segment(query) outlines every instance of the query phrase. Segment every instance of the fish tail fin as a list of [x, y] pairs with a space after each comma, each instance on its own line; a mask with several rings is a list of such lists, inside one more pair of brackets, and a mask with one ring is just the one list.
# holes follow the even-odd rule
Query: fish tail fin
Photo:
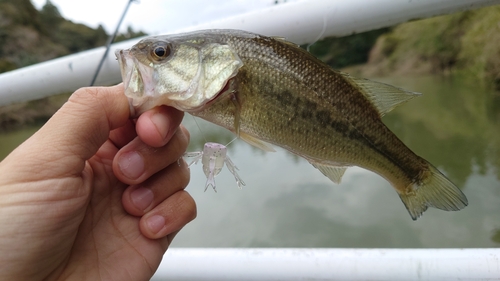
[[413, 220], [417, 220], [428, 207], [432, 207], [448, 211], [457, 211], [462, 209], [468, 205], [468, 200], [462, 191], [457, 187], [438, 170], [436, 168], [429, 164], [430, 174], [421, 184], [414, 183], [410, 190], [413, 190], [404, 194], [400, 191], [399, 196], [405, 205]]

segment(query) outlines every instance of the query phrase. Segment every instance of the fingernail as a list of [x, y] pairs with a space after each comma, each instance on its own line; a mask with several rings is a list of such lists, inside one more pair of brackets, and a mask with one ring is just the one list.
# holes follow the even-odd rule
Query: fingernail
[[155, 215], [147, 219], [146, 223], [151, 232], [155, 234], [165, 227], [165, 220], [162, 216], [158, 215]]
[[127, 177], [131, 179], [136, 179], [141, 175], [143, 174], [144, 170], [144, 162], [140, 154], [134, 151], [133, 151], [122, 154], [119, 159], [118, 164], [118, 165], [123, 174]]
[[150, 206], [153, 201], [154, 197], [153, 193], [150, 189], [141, 187], [131, 192], [131, 199], [133, 204], [139, 209], [144, 211], [145, 210]]
[[159, 134], [161, 135], [162, 139], [165, 139], [167, 136], [169, 129], [169, 122], [168, 118], [165, 117], [165, 115], [160, 113], [162, 111], [159, 111], [151, 116], [151, 120], [154, 124]]

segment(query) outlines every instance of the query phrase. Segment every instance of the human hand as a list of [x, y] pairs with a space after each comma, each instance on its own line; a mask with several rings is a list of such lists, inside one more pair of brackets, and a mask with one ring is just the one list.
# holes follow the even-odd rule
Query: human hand
[[0, 280], [60, 280], [77, 279], [100, 280], [149, 280], [156, 270], [164, 253], [177, 232], [197, 215], [194, 201], [184, 189], [189, 181], [189, 171], [186, 164], [181, 158], [188, 144], [189, 134], [180, 124], [183, 114], [170, 107], [159, 107], [142, 114], [135, 123], [129, 119], [129, 105], [121, 84], [113, 87], [85, 88], [76, 91], [65, 105], [36, 133], [14, 151], [0, 163]]

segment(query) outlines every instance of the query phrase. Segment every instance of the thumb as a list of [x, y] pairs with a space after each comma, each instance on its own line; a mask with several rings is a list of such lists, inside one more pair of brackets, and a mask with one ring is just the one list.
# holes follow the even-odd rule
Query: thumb
[[[11, 168], [18, 168], [17, 172], [29, 169], [30, 179], [37, 173], [41, 178], [49, 176], [71, 176], [71, 174], [78, 174], [84, 169], [85, 161], [91, 158], [108, 138], [110, 131], [124, 125], [129, 117], [129, 103], [123, 92], [123, 86], [120, 84], [112, 87], [102, 87], [82, 88], [73, 93], [69, 99], [52, 117], [41, 129], [9, 155], [2, 164], [8, 161]], [[51, 171], [58, 171], [58, 175], [47, 175]]]

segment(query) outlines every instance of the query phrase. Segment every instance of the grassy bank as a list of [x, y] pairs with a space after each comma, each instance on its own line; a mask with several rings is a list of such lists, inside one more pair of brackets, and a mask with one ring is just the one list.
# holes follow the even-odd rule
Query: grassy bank
[[494, 87], [500, 91], [500, 50], [499, 46], [500, 40], [500, 6], [490, 7], [401, 24], [379, 37], [370, 52], [368, 63], [364, 66], [355, 69], [365, 76], [382, 76], [396, 74], [406, 75], [411, 74], [448, 74], [458, 75], [483, 86]]
[[62, 94], [38, 100], [27, 102], [19, 103], [7, 106], [0, 107], [0, 132], [10, 131], [26, 125], [37, 124], [42, 124], [48, 120], [67, 100], [71, 94]]

